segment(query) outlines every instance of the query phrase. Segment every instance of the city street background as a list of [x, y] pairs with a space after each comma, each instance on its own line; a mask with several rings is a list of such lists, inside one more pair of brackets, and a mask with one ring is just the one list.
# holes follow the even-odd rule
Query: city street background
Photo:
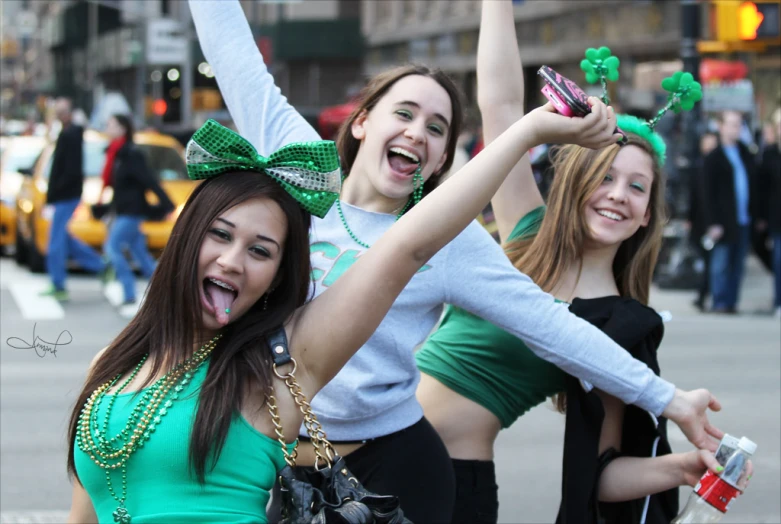
[[[65, 424], [91, 358], [121, 331], [126, 322], [105, 298], [97, 279], [76, 274], [68, 281], [72, 300], [63, 306], [63, 318], [49, 320], [33, 318], [29, 304], [47, 284], [46, 277], [18, 269], [10, 259], [0, 260], [0, 295], [2, 347], [0, 354], [0, 523], [64, 522], [70, 503], [70, 486], [65, 471]], [[692, 292], [653, 290], [652, 305], [658, 310], [673, 313], [659, 356], [664, 376], [683, 388], [708, 387], [722, 401], [724, 412], [712, 416], [713, 423], [730, 434], [747, 436], [759, 444], [755, 460], [755, 474], [745, 495], [737, 500], [723, 523], [781, 523], [781, 388], [781, 328], [779, 320], [767, 314], [750, 314], [769, 310], [771, 277], [751, 258], [741, 308], [748, 313], [736, 317], [703, 315], [691, 308]], [[564, 419], [548, 405], [539, 406], [501, 434], [496, 449], [501, 523], [534, 523], [553, 522], [559, 498], [562, 440]], [[32, 350], [13, 349], [6, 341], [11, 336], [31, 342], [34, 325], [37, 337], [54, 341], [65, 329], [74, 337], [72, 343], [40, 359]], [[690, 449], [677, 427], [670, 426], [670, 440], [676, 452]], [[681, 489], [682, 502], [688, 497], [689, 489]]]

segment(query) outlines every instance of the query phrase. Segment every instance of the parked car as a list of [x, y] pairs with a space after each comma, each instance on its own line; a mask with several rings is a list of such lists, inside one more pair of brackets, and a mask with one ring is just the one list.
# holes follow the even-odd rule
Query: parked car
[[[17, 222], [16, 259], [18, 263], [28, 265], [33, 272], [44, 272], [48, 244], [50, 223], [53, 216], [53, 206], [46, 204], [46, 195], [51, 167], [54, 144], [50, 144], [43, 151], [32, 170], [27, 172], [16, 202]], [[189, 196], [199, 182], [188, 179], [184, 160], [184, 150], [180, 143], [170, 136], [154, 132], [139, 132], [134, 135], [134, 143], [145, 154], [148, 165], [176, 207], [175, 211], [162, 221], [147, 221], [142, 223], [141, 230], [146, 235], [149, 248], [154, 252], [160, 252], [167, 242], [174, 223]], [[107, 229], [105, 221], [93, 219], [90, 206], [99, 202], [102, 185], [101, 173], [104, 165], [109, 138], [105, 135], [88, 129], [84, 134], [84, 172], [85, 176], [82, 199], [68, 225], [69, 233], [101, 252], [107, 235]], [[149, 190], [146, 197], [150, 204], [158, 203], [155, 195]], [[103, 201], [109, 201], [111, 196], [109, 187]]]
[[10, 246], [14, 245], [16, 241], [16, 199], [23, 182], [23, 176], [18, 170], [31, 168], [48, 142], [45, 137], [33, 136], [18, 136], [16, 137], [3, 137], [2, 152], [0, 156], [0, 250], [6, 252]]

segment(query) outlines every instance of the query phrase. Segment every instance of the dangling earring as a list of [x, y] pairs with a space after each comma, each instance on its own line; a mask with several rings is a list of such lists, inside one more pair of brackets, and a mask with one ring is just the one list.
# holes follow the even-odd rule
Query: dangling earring
[[262, 309], [264, 311], [266, 311], [268, 306], [268, 293], [264, 295], [264, 297]]
[[414, 204], [418, 204], [422, 197], [423, 189], [423, 178], [421, 172], [421, 167], [419, 164], [413, 178], [413, 188], [414, 186], [413, 198]]

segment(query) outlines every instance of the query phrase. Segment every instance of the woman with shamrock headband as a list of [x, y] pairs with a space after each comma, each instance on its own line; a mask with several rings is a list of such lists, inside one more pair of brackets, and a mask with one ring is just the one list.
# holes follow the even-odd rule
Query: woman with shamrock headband
[[[493, 460], [493, 444], [500, 430], [511, 425], [528, 410], [556, 394], [567, 392], [567, 427], [565, 439], [562, 522], [593, 522], [594, 513], [601, 508], [608, 522], [629, 523], [641, 521], [631, 514], [649, 493], [664, 493], [651, 499], [647, 522], [669, 522], [677, 513], [677, 485], [694, 483], [707, 467], [719, 466], [706, 450], [672, 455], [665, 441], [665, 420], [661, 419], [657, 430], [655, 415], [600, 392], [585, 393], [578, 380], [534, 355], [524, 342], [499, 327], [460, 308], [449, 307], [441, 325], [416, 355], [422, 378], [417, 392], [426, 416], [440, 433], [453, 460], [459, 492], [453, 523], [497, 523], [498, 497]], [[619, 117], [618, 126], [628, 134], [628, 144], [589, 151], [577, 146], [564, 146], [554, 158], [555, 174], [546, 209], [525, 155], [491, 201], [505, 250], [513, 264], [562, 303], [571, 303], [570, 310], [597, 326], [658, 373], [655, 351], [663, 330], [660, 316], [646, 306], [653, 268], [659, 250], [664, 219], [663, 140], [644, 123], [630, 117]], [[512, 3], [486, 0], [483, 9], [477, 59], [478, 97], [487, 145], [523, 114], [523, 72], [514, 29]], [[602, 75], [617, 78], [617, 61], [607, 48], [588, 51], [582, 69], [600, 73], [588, 79], [597, 83]], [[603, 507], [596, 501], [597, 492], [601, 500], [634, 502]], [[600, 412], [604, 401], [604, 425], [599, 417], [583, 419], [583, 414]], [[637, 458], [650, 456], [658, 435], [657, 459]], [[597, 473], [613, 459], [600, 478]]]
[[304, 417], [293, 397], [278, 393], [287, 389], [273, 362], [265, 339], [284, 326], [302, 391], [310, 398], [326, 385], [369, 338], [410, 279], [481, 211], [523, 151], [541, 142], [575, 141], [594, 148], [613, 143], [614, 120], [599, 102], [591, 116], [581, 120], [560, 117], [548, 105], [529, 114], [482, 154], [385, 232], [337, 282], [308, 302], [311, 269], [308, 248], [310, 214], [324, 218], [339, 195], [341, 172], [334, 142], [293, 143], [265, 158], [240, 136], [211, 120], [195, 133], [187, 148], [188, 176], [204, 180], [187, 201], [150, 283], [145, 302], [125, 330], [95, 358], [70, 420], [68, 470], [76, 476], [70, 522], [263, 522], [270, 491], [286, 457], [278, 447], [277, 421], [270, 416], [274, 396], [282, 428], [298, 428]]
[[[719, 406], [707, 391], [683, 392], [655, 376], [648, 367], [637, 362], [601, 332], [573, 316], [513, 267], [500, 248], [476, 221], [427, 263], [405, 288], [382, 323], [361, 350], [319, 394], [312, 404], [351, 471], [373, 492], [398, 495], [406, 515], [415, 522], [449, 522], [455, 496], [452, 466], [442, 441], [425, 418], [415, 395], [419, 375], [412, 352], [436, 325], [445, 303], [454, 303], [527, 340], [530, 346], [545, 358], [622, 399], [677, 420], [692, 441], [708, 442], [706, 408]], [[341, 214], [336, 206], [324, 219], [313, 221], [311, 248], [315, 295], [338, 283], [341, 275], [393, 224], [420, 184], [413, 173], [419, 169], [425, 194], [436, 185], [440, 173], [447, 170], [463, 119], [457, 90], [444, 74], [423, 67], [405, 66], [379, 75], [369, 82], [356, 111], [342, 128], [338, 144], [346, 177], [340, 199]], [[266, 69], [238, 1], [197, 1], [189, 3], [202, 49], [215, 74], [225, 101], [239, 130], [264, 154], [292, 141], [317, 140], [317, 134], [287, 102]], [[313, 463], [312, 455], [300, 457]]]

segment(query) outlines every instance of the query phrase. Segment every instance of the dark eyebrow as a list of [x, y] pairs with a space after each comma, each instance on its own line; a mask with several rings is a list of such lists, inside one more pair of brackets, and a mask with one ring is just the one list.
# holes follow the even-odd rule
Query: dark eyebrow
[[[420, 109], [421, 107], [418, 103], [411, 101], [402, 101], [397, 103], [397, 105], [407, 105], [415, 107], [416, 109]], [[434, 116], [440, 120], [449, 128], [450, 124], [448, 120], [442, 115], [438, 113], [435, 113]]]
[[[263, 235], [258, 234], [256, 236], [258, 239], [272, 243], [276, 245], [277, 249], [282, 249], [278, 242], [271, 238]], [[223, 218], [219, 217], [216, 220], [224, 223], [230, 227], [235, 228], [235, 224]]]
[[259, 234], [255, 236], [258, 238], [258, 239], [272, 243], [276, 246], [278, 250], [281, 250], [281, 247], [278, 242], [271, 238]]

